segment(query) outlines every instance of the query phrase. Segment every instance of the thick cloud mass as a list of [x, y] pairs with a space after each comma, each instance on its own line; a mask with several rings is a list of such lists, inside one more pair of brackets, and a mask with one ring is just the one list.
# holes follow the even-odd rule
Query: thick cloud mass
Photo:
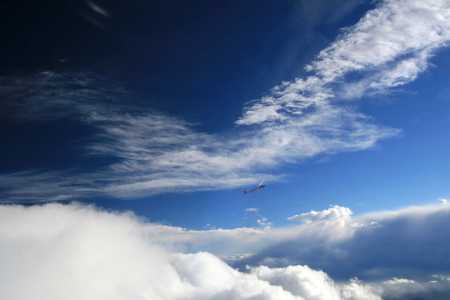
[[290, 219], [310, 222], [295, 228], [304, 228], [291, 236], [273, 243], [246, 260], [244, 264], [258, 265], [262, 264], [279, 267], [295, 264], [307, 264], [312, 267], [325, 270], [335, 278], [350, 278], [356, 276], [365, 279], [376, 280], [396, 276], [426, 276], [432, 274], [448, 273], [450, 269], [450, 260], [448, 254], [450, 250], [450, 205], [444, 203], [440, 204], [407, 208], [395, 211], [381, 212], [351, 218], [348, 213], [341, 213], [347, 210], [341, 207], [335, 207], [319, 212], [303, 213]]
[[[341, 295], [345, 285], [339, 287], [324, 273], [300, 266], [286, 269], [270, 269], [266, 267], [255, 268], [248, 273], [242, 273], [229, 267], [226, 263], [211, 254], [203, 252], [189, 254], [165, 250], [150, 239], [145, 233], [148, 228], [131, 215], [119, 215], [98, 211], [91, 207], [72, 205], [47, 205], [39, 207], [3, 206], [0, 210], [0, 298], [13, 300], [46, 299], [149, 299], [153, 300], [164, 299], [274, 299], [367, 299], [359, 297]], [[368, 288], [364, 295], [370, 295], [371, 299], [377, 299]]]
[[[441, 265], [440, 272], [448, 267], [446, 237], [448, 230], [445, 221], [450, 213], [448, 205], [420, 207], [359, 217], [342, 223], [337, 213], [334, 219], [329, 217], [292, 227], [276, 229], [253, 230], [260, 233], [247, 243], [240, 243], [252, 229], [231, 229], [224, 234], [220, 230], [195, 232], [141, 221], [133, 215], [102, 212], [90, 206], [49, 204], [44, 206], [25, 207], [21, 206], [0, 206], [0, 299], [20, 300], [39, 299], [90, 299], [213, 300], [264, 300], [294, 299], [335, 300], [409, 299], [420, 296], [424, 299], [447, 299], [450, 292], [450, 277], [432, 270], [426, 274], [427, 264]], [[423, 268], [423, 274], [416, 280], [398, 277], [363, 282], [356, 279], [335, 281], [326, 272], [313, 269], [303, 264], [294, 264], [282, 267], [271, 267], [258, 264], [243, 271], [238, 271], [213, 254], [208, 252], [188, 251], [181, 245], [190, 243], [198, 248], [215, 248], [214, 244], [231, 242], [235, 248], [259, 250], [270, 244], [272, 253], [291, 242], [274, 243], [285, 239], [296, 240], [297, 249], [312, 247], [323, 250], [315, 256], [304, 256], [303, 261], [334, 257], [335, 269], [344, 267], [334, 256], [339, 255], [355, 274], [364, 269], [367, 263], [404, 271], [404, 266]], [[337, 231], [354, 230], [346, 234], [337, 235], [323, 232], [335, 229], [338, 223], [340, 227]], [[288, 251], [293, 248], [286, 247], [285, 259], [294, 260], [299, 257]], [[400, 251], [405, 260], [394, 263]], [[303, 240], [307, 235], [318, 237], [309, 241]], [[419, 250], [413, 251], [408, 250], [414, 243]], [[354, 249], [348, 245], [360, 245], [361, 249]], [[365, 224], [372, 224], [371, 229], [363, 229]], [[380, 252], [378, 245], [384, 245], [385, 250]], [[346, 240], [347, 248], [339, 244]], [[385, 235], [389, 236], [390, 246], [385, 239]], [[405, 227], [412, 232], [408, 237]], [[430, 236], [427, 241], [423, 240], [424, 235]], [[392, 254], [393, 260], [385, 259]], [[369, 250], [368, 244], [376, 250]], [[438, 233], [435, 226], [441, 227]], [[327, 247], [334, 243], [335, 248]], [[428, 242], [424, 248], [419, 246]], [[333, 208], [342, 211], [340, 207]]]

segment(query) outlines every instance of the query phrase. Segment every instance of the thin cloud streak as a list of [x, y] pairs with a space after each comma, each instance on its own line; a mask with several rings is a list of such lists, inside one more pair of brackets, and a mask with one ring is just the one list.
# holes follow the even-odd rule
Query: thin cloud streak
[[[363, 96], [386, 92], [390, 89], [406, 84], [416, 79], [419, 74], [428, 68], [430, 57], [439, 49], [448, 45], [450, 38], [450, 3], [446, 0], [387, 0], [379, 2], [377, 7], [369, 12], [355, 25], [347, 29], [328, 47], [320, 52], [316, 59], [305, 69], [311, 73], [307, 77], [284, 83], [275, 88], [271, 94], [252, 104], [245, 110], [242, 117], [236, 123], [240, 125], [251, 125], [265, 123], [290, 121], [296, 116], [307, 114], [311, 110], [319, 109], [324, 106], [338, 105], [341, 98], [359, 98]], [[357, 75], [355, 79], [351, 79], [348, 75]]]
[[[261, 179], [267, 182], [280, 180], [283, 174], [273, 174], [272, 170], [285, 163], [292, 163], [319, 155], [370, 148], [381, 138], [394, 134], [395, 130], [382, 129], [370, 123], [369, 118], [352, 111], [330, 107], [316, 112], [295, 123], [237, 131], [224, 136], [200, 132], [187, 122], [152, 111], [138, 111], [138, 106], [124, 106], [120, 104], [120, 97], [130, 97], [120, 88], [109, 89], [111, 84], [99, 81], [83, 74], [58, 74], [45, 72], [38, 81], [33, 77], [28, 81], [21, 79], [18, 83], [27, 86], [33, 97], [23, 97], [16, 85], [10, 88], [12, 98], [16, 97], [18, 117], [24, 121], [49, 121], [68, 117], [94, 128], [95, 135], [85, 147], [84, 155], [87, 160], [101, 157], [110, 158], [113, 162], [108, 165], [89, 172], [53, 171], [42, 172], [35, 170], [1, 175], [4, 179], [4, 196], [13, 199], [32, 199], [34, 191], [36, 199], [58, 199], [83, 198], [100, 194], [123, 198], [144, 196], [158, 193], [231, 188], [258, 183]], [[74, 82], [80, 85], [79, 94], [71, 88]], [[36, 105], [44, 100], [46, 105]]]
[[[450, 41], [450, 3], [444, 0], [406, 1], [381, 1], [376, 8], [370, 11], [355, 25], [347, 29], [307, 67], [311, 75], [275, 87], [269, 95], [249, 104], [236, 122], [240, 126], [226, 135], [218, 135], [199, 131], [188, 122], [134, 105], [126, 106], [122, 104], [129, 94], [115, 84], [89, 74], [61, 74], [46, 72], [26, 78], [17, 78], [11, 82], [4, 82], [1, 92], [14, 102], [15, 111], [22, 120], [52, 120], [69, 117], [92, 127], [96, 133], [92, 142], [84, 148], [87, 158], [103, 157], [111, 158], [113, 162], [94, 171], [75, 174], [64, 173], [64, 181], [78, 182], [77, 177], [97, 183], [75, 188], [68, 187], [64, 193], [58, 188], [67, 184], [47, 184], [42, 180], [28, 180], [28, 172], [37, 178], [38, 170], [1, 175], [13, 184], [3, 186], [4, 195], [18, 198], [22, 195], [32, 198], [30, 193], [25, 193], [19, 179], [31, 182], [27, 189], [36, 191], [36, 198], [55, 198], [69, 194], [74, 198], [100, 194], [121, 198], [140, 197], [159, 193], [222, 189], [254, 184], [260, 180], [271, 181], [280, 180], [284, 175], [275, 173], [285, 163], [297, 163], [309, 158], [342, 152], [364, 150], [375, 146], [379, 141], [399, 134], [400, 130], [376, 125], [371, 118], [351, 108], [346, 100], [384, 92], [412, 81], [428, 67], [430, 57]], [[45, 178], [50, 171], [42, 173], [41, 179]], [[357, 79], [349, 79], [353, 73]], [[57, 194], [50, 196], [52, 189]]]

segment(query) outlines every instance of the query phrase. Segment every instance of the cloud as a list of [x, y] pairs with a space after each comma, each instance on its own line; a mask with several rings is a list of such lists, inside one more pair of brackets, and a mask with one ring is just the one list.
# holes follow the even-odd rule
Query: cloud
[[363, 297], [350, 297], [342, 295], [342, 290], [347, 288], [347, 284], [337, 285], [323, 272], [313, 270], [305, 266], [294, 267], [285, 269], [256, 268], [244, 273], [232, 268], [215, 256], [206, 252], [188, 253], [176, 252], [166, 249], [145, 234], [148, 224], [144, 224], [132, 215], [98, 211], [91, 206], [49, 204], [44, 206], [34, 206], [26, 208], [21, 206], [0, 206], [0, 262], [2, 266], [0, 270], [0, 298], [5, 299], [23, 300], [34, 299], [119, 299], [186, 300], [190, 299], [209, 300], [231, 299], [274, 300], [284, 299], [289, 300], [313, 299], [317, 300], [342, 299], [377, 299], [371, 290], [365, 290]]
[[246, 125], [269, 123], [274, 121], [299, 120], [296, 116], [308, 114], [311, 110], [331, 105], [336, 106], [341, 105], [338, 98], [359, 98], [365, 95], [387, 92], [388, 89], [406, 84], [416, 79], [419, 74], [428, 68], [430, 58], [437, 49], [447, 46], [450, 39], [450, 3], [445, 0], [412, 1], [408, 0], [379, 0], [376, 8], [370, 11], [354, 25], [348, 28], [329, 46], [320, 52], [316, 59], [305, 68], [311, 73], [307, 77], [284, 83], [274, 89], [272, 93], [247, 107], [237, 124]]
[[[2, 205], [0, 211], [0, 298], [5, 299], [124, 299], [181, 300], [196, 299], [203, 300], [240, 299], [265, 300], [273, 299], [318, 300], [355, 300], [447, 299], [450, 294], [446, 239], [440, 239], [449, 233], [442, 222], [449, 219], [450, 211], [441, 205], [422, 206], [358, 216], [352, 222], [360, 225], [344, 227], [354, 232], [346, 237], [334, 238], [323, 234], [323, 230], [332, 231], [335, 220], [313, 222], [292, 227], [265, 229], [239, 228], [235, 229], [194, 231], [147, 222], [129, 213], [119, 213], [101, 211], [92, 206], [76, 204], [48, 204], [39, 206]], [[275, 239], [293, 242], [292, 233], [297, 241], [309, 235], [301, 244], [296, 244], [296, 252], [322, 240], [321, 250], [313, 256], [303, 257], [303, 263], [294, 263], [276, 267], [266, 265], [267, 260], [238, 271], [214, 254], [220, 248], [212, 245], [234, 243], [236, 247], [246, 248], [250, 244], [259, 245], [255, 248], [263, 249]], [[354, 278], [364, 273], [370, 264], [375, 264], [380, 271], [388, 265], [392, 270], [364, 280]], [[332, 260], [334, 266], [324, 264], [325, 268], [313, 268], [319, 258]], [[359, 253], [347, 245], [365, 244], [368, 239], [372, 250], [363, 245], [364, 253]], [[333, 273], [346, 266], [350, 279], [340, 278]], [[407, 223], [408, 230], [415, 233], [405, 239], [406, 231], [397, 223]], [[427, 268], [425, 263], [439, 265], [441, 268]], [[292, 258], [292, 252], [285, 252], [286, 261]], [[387, 240], [379, 231], [392, 234]], [[333, 242], [333, 247], [326, 247], [325, 240]], [[183, 246], [189, 243], [196, 246], [189, 249]], [[379, 252], [379, 245], [383, 246], [384, 252]], [[419, 251], [410, 251], [413, 246]]]
[[260, 213], [258, 208], [246, 208], [245, 211], [246, 213], [251, 214], [256, 218], [256, 224], [264, 228], [268, 228], [272, 227], [272, 222], [270, 222], [268, 218], [264, 216]]
[[[78, 165], [68, 172], [31, 170], [1, 175], [4, 179], [3, 196], [9, 199], [33, 200], [32, 190], [35, 194], [34, 199], [84, 198], [100, 195], [107, 195], [120, 198], [139, 197], [158, 193], [231, 188], [254, 184], [263, 180], [267, 182], [279, 180], [283, 174], [273, 174], [279, 166], [317, 156], [345, 151], [355, 151], [371, 147], [380, 139], [394, 132], [370, 124], [368, 118], [354, 112], [329, 107], [294, 124], [283, 124], [231, 132], [224, 136], [201, 132], [188, 122], [153, 111], [143, 109], [138, 104], [125, 106], [121, 104], [129, 95], [119, 87], [109, 87], [113, 84], [81, 74], [58, 74], [48, 71], [28, 80], [23, 79], [15, 81], [19, 86], [10, 87], [9, 99], [17, 99], [14, 109], [18, 118], [24, 121], [53, 121], [65, 118], [76, 120], [92, 128], [93, 136], [86, 140], [92, 141], [84, 146], [84, 165], [89, 166], [86, 172]], [[111, 163], [92, 170], [97, 158], [103, 158]], [[25, 87], [32, 96], [22, 96], [21, 87]]]
[[348, 208], [335, 205], [326, 210], [320, 211], [312, 211], [305, 213], [303, 213], [289, 217], [288, 216], [288, 220], [293, 221], [298, 221], [308, 223], [316, 222], [321, 221], [326, 221], [340, 219], [345, 221], [349, 220], [353, 212]]
[[[311, 64], [308, 69], [314, 71], [327, 82], [331, 82], [349, 72], [356, 71], [365, 71], [372, 68], [382, 67], [389, 63], [402, 64], [405, 59], [414, 64], [414, 60], [410, 60], [411, 57], [422, 57], [426, 53], [447, 45], [450, 38], [450, 23], [447, 18], [450, 13], [450, 4], [445, 0], [410, 1], [402, 0], [387, 0], [379, 2], [377, 9], [368, 12], [356, 25], [351, 27], [334, 43], [319, 53], [318, 59]], [[414, 76], [405, 76], [414, 80], [416, 72], [409, 72]], [[423, 60], [418, 59], [416, 63], [422, 64]]]
[[314, 268], [324, 270], [335, 278], [350, 278], [354, 276], [365, 279], [376, 280], [381, 278], [398, 277], [408, 275], [414, 277], [428, 276], [432, 274], [438, 274], [447, 273], [450, 268], [446, 254], [450, 250], [447, 241], [450, 211], [450, 206], [440, 204], [406, 208], [399, 210], [380, 212], [351, 217], [349, 213], [337, 214], [333, 208], [320, 212], [298, 214], [300, 220], [307, 220], [303, 224], [289, 228], [290, 233], [278, 241], [274, 239], [258, 252], [238, 263], [242, 265], [257, 265], [261, 264], [278, 267], [305, 263]]
[[306, 299], [316, 300], [323, 299], [356, 299], [377, 300], [381, 299], [371, 287], [355, 280], [351, 280], [349, 283], [341, 284], [336, 284], [325, 272], [313, 270], [306, 266], [298, 266], [289, 266], [285, 268], [269, 268], [265, 266], [258, 267], [251, 270], [252, 274], [256, 274], [258, 278], [265, 280], [276, 286], [280, 286], [297, 296], [301, 296]]
[[4, 174], [0, 174], [0, 192], [6, 200], [0, 201], [3, 203], [22, 203], [45, 202], [71, 200], [75, 197], [84, 197], [93, 196], [98, 194], [98, 187], [97, 180], [100, 178], [95, 178], [94, 174], [86, 174], [86, 176], [80, 176], [76, 170], [52, 171], [35, 170], [33, 171], [23, 171]]
[[[15, 115], [22, 120], [51, 120], [70, 118], [91, 127], [96, 134], [90, 139], [91, 143], [85, 147], [86, 165], [91, 166], [98, 156], [112, 163], [87, 172], [79, 172], [74, 177], [70, 172], [44, 171], [38, 180], [29, 180], [29, 173], [36, 179], [40, 170], [32, 170], [11, 174], [1, 174], [6, 182], [17, 182], [13, 185], [2, 185], [2, 196], [12, 199], [33, 198], [31, 194], [23, 190], [24, 183], [29, 181], [27, 191], [35, 190], [35, 199], [81, 198], [104, 195], [122, 198], [141, 197], [158, 193], [224, 189], [254, 184], [261, 180], [270, 181], [280, 180], [284, 174], [276, 174], [281, 166], [318, 156], [367, 149], [376, 145], [379, 141], [399, 134], [400, 130], [377, 125], [370, 117], [359, 112], [345, 100], [381, 93], [409, 83], [428, 68], [430, 59], [439, 49], [446, 46], [450, 38], [450, 4], [444, 0], [382, 0], [354, 25], [346, 29], [306, 67], [307, 76], [275, 86], [267, 95], [248, 104], [236, 123], [239, 127], [221, 135], [201, 131], [189, 122], [147, 109], [135, 102], [125, 100], [134, 98], [117, 84], [88, 73], [59, 73], [48, 71], [27, 77], [13, 78], [2, 78], [2, 94], [13, 103]], [[90, 184], [78, 183], [76, 178], [84, 177]], [[50, 173], [52, 178], [51, 182], [43, 182]], [[60, 190], [61, 185], [67, 187], [65, 191]], [[64, 182], [57, 182], [62, 176]], [[134, 105], [122, 105], [128, 102]]]
[[348, 280], [354, 277], [371, 281], [386, 280], [393, 277], [407, 277], [419, 279], [436, 274], [446, 274], [450, 268], [447, 257], [449, 246], [447, 242], [450, 214], [450, 205], [434, 204], [353, 216], [348, 208], [339, 207], [337, 209], [347, 213], [331, 214], [330, 208], [315, 214], [330, 217], [318, 218], [288, 226], [265, 228], [247, 228], [196, 230], [160, 225], [149, 226], [146, 230], [146, 236], [165, 247], [191, 252], [204, 251], [210, 252], [242, 270], [248, 265], [256, 267], [262, 265], [278, 268], [293, 265], [307, 265], [315, 269], [323, 270], [333, 278], [341, 280]]
[[256, 221], [258, 225], [266, 228], [270, 228], [272, 226], [272, 222], [270, 222], [268, 218], [264, 217], [261, 217], [256, 220]]
[[440, 198], [439, 201], [440, 203], [445, 205], [449, 203], [449, 200], [446, 198]]
[[103, 16], [104, 17], [110, 17], [110, 13], [105, 9], [97, 4], [97, 3], [90, 1], [86, 1], [87, 6], [94, 12]]
[[405, 278], [393, 278], [380, 283], [374, 284], [371, 286], [381, 295], [383, 299], [390, 300], [417, 299], [431, 300], [434, 299], [441, 300], [448, 299], [450, 292], [450, 282], [446, 276], [438, 275], [432, 275], [431, 277], [421, 281], [417, 281]]
[[353, 216], [350, 209], [337, 206], [313, 213], [297, 214], [305, 216], [299, 223], [288, 226], [267, 228], [249, 228], [193, 230], [161, 225], [148, 228], [147, 234], [154, 240], [166, 246], [192, 252], [199, 251], [207, 251], [216, 255], [233, 265], [243, 270], [246, 265], [255, 266], [264, 265], [277, 268], [305, 264], [315, 269], [323, 270], [333, 278], [341, 280], [348, 280], [354, 277], [372, 281], [385, 280], [394, 277], [407, 277], [419, 279], [435, 274], [446, 274], [450, 268], [447, 257], [449, 247], [447, 240], [450, 216], [450, 206], [439, 204], [427, 205]]

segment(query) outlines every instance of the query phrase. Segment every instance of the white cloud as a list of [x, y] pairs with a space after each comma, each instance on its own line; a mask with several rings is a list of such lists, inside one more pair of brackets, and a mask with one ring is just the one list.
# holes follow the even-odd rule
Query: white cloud
[[412, 0], [387, 0], [380, 1], [377, 8], [369, 12], [354, 26], [350, 28], [334, 43], [320, 53], [317, 60], [310, 65], [308, 69], [316, 71], [327, 83], [351, 71], [359, 71], [382, 66], [390, 62], [400, 62], [404, 58], [408, 59], [408, 55], [423, 55], [424, 51], [432, 51], [447, 44], [450, 38], [450, 23], [447, 19], [450, 15], [450, 3], [446, 0], [428, 0], [424, 1]]
[[258, 208], [247, 208], [246, 207], [245, 212], [252, 215], [257, 219], [255, 220], [257, 225], [262, 227], [268, 229], [271, 227], [272, 227], [272, 222], [270, 222], [268, 218], [264, 216], [260, 213]]
[[349, 221], [352, 214], [352, 211], [348, 208], [335, 205], [326, 210], [320, 211], [312, 211], [305, 213], [303, 213], [289, 217], [288, 220], [293, 221], [298, 221], [308, 223], [322, 221], [337, 220], [341, 220], [345, 222]]
[[270, 222], [268, 218], [264, 217], [261, 217], [256, 220], [256, 221], [258, 225], [263, 227], [266, 228], [270, 228], [272, 226], [272, 222]]
[[[214, 190], [254, 184], [261, 180], [272, 181], [280, 179], [281, 174], [273, 175], [274, 170], [286, 163], [294, 163], [319, 155], [368, 149], [381, 140], [398, 134], [399, 130], [376, 125], [370, 118], [349, 107], [345, 101], [336, 101], [342, 98], [352, 98], [384, 92], [412, 81], [429, 66], [430, 57], [439, 49], [447, 45], [450, 38], [450, 3], [446, 0], [382, 0], [358, 22], [344, 31], [335, 41], [321, 52], [308, 67], [309, 75], [277, 86], [268, 95], [250, 103], [236, 123], [242, 126], [237, 130], [220, 135], [202, 132], [188, 122], [152, 111], [144, 110], [139, 105], [127, 106], [122, 104], [129, 95], [119, 85], [101, 79], [92, 74], [60, 74], [53, 72], [45, 72], [26, 78], [13, 78], [12, 82], [4, 82], [1, 90], [21, 108], [17, 113], [25, 120], [72, 118], [94, 127], [99, 133], [88, 147], [88, 154], [116, 159], [111, 165], [90, 172], [76, 175], [88, 179], [80, 183], [69, 173], [62, 176], [56, 172], [46, 172], [36, 180], [31, 180], [27, 174], [33, 173], [33, 179], [38, 177], [38, 170], [2, 175], [5, 181], [18, 183], [14, 185], [2, 185], [4, 196], [11, 199], [32, 198], [30, 191], [35, 191], [35, 199], [55, 199], [100, 194], [106, 194], [122, 198], [142, 196], [171, 191]], [[54, 178], [47, 183], [42, 179], [49, 176]], [[24, 182], [29, 186], [24, 192]], [[65, 182], [57, 182], [63, 176]]]
[[[336, 299], [369, 299], [364, 297], [354, 298], [340, 297], [340, 288], [324, 273], [300, 266], [284, 270], [280, 269], [257, 268], [245, 273], [235, 270], [213, 255], [205, 252], [191, 253], [184, 253], [167, 250], [146, 235], [147, 226], [131, 215], [102, 212], [87, 206], [50, 204], [43, 206], [35, 206], [26, 208], [21, 206], [0, 206], [0, 294], [0, 298], [15, 300], [44, 299], [50, 300], [57, 299], [117, 299], [186, 300], [190, 299], [209, 300], [251, 300], [300, 300], [304, 299], [329, 300], [328, 295], [336, 295]], [[368, 289], [364, 296], [373, 295]]]
[[[355, 276], [365, 279], [373, 279], [409, 276], [421, 276], [444, 273], [450, 269], [445, 256], [450, 249], [447, 242], [450, 214], [450, 209], [448, 205], [435, 204], [353, 216], [348, 208], [340, 207], [333, 207], [313, 213], [305, 213], [299, 224], [284, 227], [219, 229], [207, 230], [189, 230], [168, 226], [150, 226], [146, 234], [162, 245], [188, 251], [208, 251], [237, 266], [251, 265], [255, 266], [264, 265], [275, 267], [283, 267], [291, 265], [307, 264], [311, 267], [324, 270], [334, 278], [348, 279]], [[402, 250], [408, 249], [407, 254]]]
[[[238, 265], [267, 265], [276, 267], [300, 264], [307, 262], [310, 267], [322, 269], [335, 278], [350, 278], [354, 276], [365, 279], [376, 280], [380, 278], [399, 277], [407, 275], [418, 278], [432, 274], [449, 272], [450, 265], [446, 259], [446, 253], [450, 251], [447, 239], [449, 225], [450, 208], [446, 205], [436, 204], [368, 214], [352, 217], [347, 214], [331, 217], [330, 209], [312, 214], [306, 212], [305, 217], [309, 222], [286, 228], [282, 237], [280, 228], [268, 233], [278, 237], [266, 241], [265, 246], [253, 255], [242, 260]], [[279, 234], [274, 232], [280, 230]]]
[[449, 203], [450, 201], [446, 198], [440, 198], [439, 201], [440, 203], [445, 205]]
[[[322, 269], [334, 278], [347, 279], [354, 277], [375, 280], [406, 276], [419, 278], [433, 274], [442, 274], [450, 269], [446, 259], [446, 253], [450, 250], [447, 242], [450, 214], [450, 207], [436, 204], [354, 216], [350, 216], [350, 210], [342, 208], [342, 213], [336, 214], [327, 209], [323, 212], [318, 211], [314, 215], [326, 216], [322, 218], [313, 218], [294, 226], [263, 228], [249, 228], [193, 230], [161, 225], [147, 228], [146, 234], [154, 241], [162, 245], [191, 252], [207, 251], [216, 255], [236, 266], [242, 267], [246, 265], [279, 267], [307, 264], [315, 269]], [[409, 249], [405, 254], [404, 249]]]
[[356, 281], [351, 281], [345, 284], [336, 284], [325, 272], [313, 270], [306, 266], [297, 265], [284, 268], [270, 268], [263, 266], [252, 269], [251, 272], [256, 275], [261, 279], [265, 280], [276, 286], [280, 286], [289, 291], [294, 295], [301, 296], [307, 299], [315, 300], [326, 299], [332, 300], [349, 299], [382, 300], [371, 288]]
[[[329, 105], [343, 105], [335, 102], [338, 97], [356, 98], [369, 94], [384, 92], [388, 89], [409, 83], [417, 78], [418, 74], [426, 70], [429, 64], [429, 59], [436, 50], [447, 45], [450, 39], [450, 3], [446, 0], [386, 0], [379, 1], [376, 8], [370, 11], [355, 25], [347, 29], [329, 46], [320, 52], [316, 59], [305, 68], [312, 74], [305, 78], [301, 78], [283, 84], [274, 90], [272, 94], [249, 106], [237, 123], [241, 125], [248, 125], [274, 121], [298, 120], [297, 116], [305, 115], [313, 108], [322, 106], [325, 102]], [[355, 74], [357, 79], [346, 78], [350, 74]]]
[[94, 154], [109, 155], [121, 158], [120, 161], [110, 166], [110, 170], [103, 173], [106, 178], [120, 179], [102, 190], [116, 196], [127, 196], [158, 193], [166, 191], [205, 190], [237, 187], [256, 183], [261, 180], [268, 182], [276, 180], [280, 177], [267, 172], [283, 163], [294, 162], [321, 154], [359, 150], [371, 147], [381, 138], [394, 133], [394, 131], [382, 130], [368, 123], [366, 118], [353, 112], [334, 109], [330, 107], [298, 124], [266, 127], [232, 134], [226, 138], [211, 134], [201, 133], [188, 123], [153, 112], [136, 115], [105, 114], [92, 117], [90, 122], [96, 125], [102, 132], [98, 141], [90, 147]]
[[378, 294], [382, 296], [383, 299], [390, 300], [419, 299], [429, 300], [446, 299], [450, 296], [450, 284], [446, 276], [438, 275], [432, 275], [431, 278], [419, 281], [403, 278], [394, 278], [378, 283], [372, 284], [373, 289], [377, 291]]
[[78, 174], [74, 170], [58, 171], [46, 171], [37, 170], [33, 171], [26, 171], [4, 174], [0, 174], [0, 185], [3, 189], [2, 194], [6, 200], [1, 203], [11, 202], [9, 203], [22, 202], [31, 202], [35, 201], [39, 202], [60, 201], [72, 199], [74, 196], [78, 197], [82, 197], [96, 194], [97, 188], [94, 183], [98, 179], [93, 176], [75, 176]]
[[[382, 129], [370, 123], [368, 118], [355, 112], [326, 105], [316, 109], [314, 113], [306, 116], [300, 121], [233, 132], [223, 136], [201, 132], [187, 122], [152, 111], [143, 111], [132, 105], [125, 107], [120, 104], [119, 98], [127, 97], [125, 92], [119, 87], [109, 89], [109, 85], [85, 75], [63, 75], [52, 73], [45, 73], [27, 80], [22, 79], [17, 82], [31, 90], [36, 89], [37, 97], [21, 98], [17, 101], [21, 118], [50, 120], [60, 118], [73, 118], [93, 127], [94, 136], [90, 139], [91, 143], [85, 146], [85, 164], [89, 166], [89, 172], [70, 172], [43, 172], [36, 170], [2, 175], [5, 183], [3, 195], [11, 199], [34, 200], [44, 199], [49, 200], [62, 197], [76, 198], [104, 194], [122, 198], [143, 196], [170, 191], [213, 190], [255, 184], [262, 180], [269, 182], [278, 180], [283, 176], [272, 173], [282, 164], [296, 162], [319, 155], [371, 148], [379, 139], [395, 134], [394, 130]], [[109, 165], [91, 170], [98, 156], [114, 160]], [[77, 82], [83, 87], [80, 93], [73, 91], [72, 82]], [[40, 106], [35, 104], [45, 99], [45, 105]]]
[[[420, 297], [424, 299], [446, 299], [450, 293], [449, 268], [445, 259], [448, 252], [447, 240], [440, 239], [448, 234], [449, 209], [440, 205], [422, 206], [358, 216], [346, 225], [336, 229], [336, 219], [326, 218], [290, 227], [267, 229], [239, 228], [226, 230], [220, 229], [196, 231], [144, 222], [132, 215], [100, 211], [91, 206], [49, 204], [41, 206], [26, 207], [14, 205], [0, 205], [0, 298], [16, 300], [29, 299], [162, 299], [167, 300], [276, 299], [335, 300], [408, 299]], [[253, 266], [241, 271], [231, 267], [214, 254], [226, 257], [245, 251], [274, 255], [279, 248], [285, 249], [284, 256], [267, 256], [258, 263], [242, 256], [243, 262], [253, 262]], [[270, 267], [265, 264], [284, 261], [285, 266]], [[372, 220], [377, 220], [377, 226], [370, 226]], [[365, 277], [364, 281], [352, 277]], [[356, 222], [363, 226], [351, 226]], [[414, 233], [405, 239], [409, 231]], [[345, 235], [335, 233], [346, 231]], [[342, 278], [342, 269], [346, 275]]]

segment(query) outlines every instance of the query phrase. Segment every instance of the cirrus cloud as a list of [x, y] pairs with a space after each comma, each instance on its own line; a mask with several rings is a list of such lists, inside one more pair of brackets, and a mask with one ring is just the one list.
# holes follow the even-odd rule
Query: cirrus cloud
[[[100, 157], [112, 163], [89, 172], [79, 172], [73, 177], [72, 171], [32, 170], [1, 174], [2, 181], [16, 184], [1, 184], [2, 197], [11, 201], [71, 198], [105, 195], [122, 198], [140, 197], [158, 193], [223, 189], [253, 184], [261, 180], [270, 181], [280, 180], [285, 175], [276, 173], [281, 166], [318, 156], [367, 149], [375, 146], [379, 141], [399, 134], [400, 130], [379, 125], [344, 100], [385, 92], [413, 81], [428, 68], [432, 56], [440, 49], [446, 46], [450, 39], [450, 3], [446, 0], [383, 0], [352, 26], [347, 28], [306, 67], [308, 74], [304, 77], [280, 84], [265, 96], [250, 103], [244, 108], [242, 116], [234, 123], [240, 126], [224, 134], [205, 133], [189, 122], [135, 105], [123, 105], [131, 95], [115, 84], [89, 73], [58, 73], [48, 71], [26, 77], [2, 79], [1, 93], [13, 102], [18, 118], [29, 121], [71, 118], [91, 127], [96, 134], [84, 149], [88, 158], [85, 164], [91, 166], [92, 159]], [[25, 182], [31, 182], [24, 191]], [[67, 187], [63, 192], [61, 186]]]

